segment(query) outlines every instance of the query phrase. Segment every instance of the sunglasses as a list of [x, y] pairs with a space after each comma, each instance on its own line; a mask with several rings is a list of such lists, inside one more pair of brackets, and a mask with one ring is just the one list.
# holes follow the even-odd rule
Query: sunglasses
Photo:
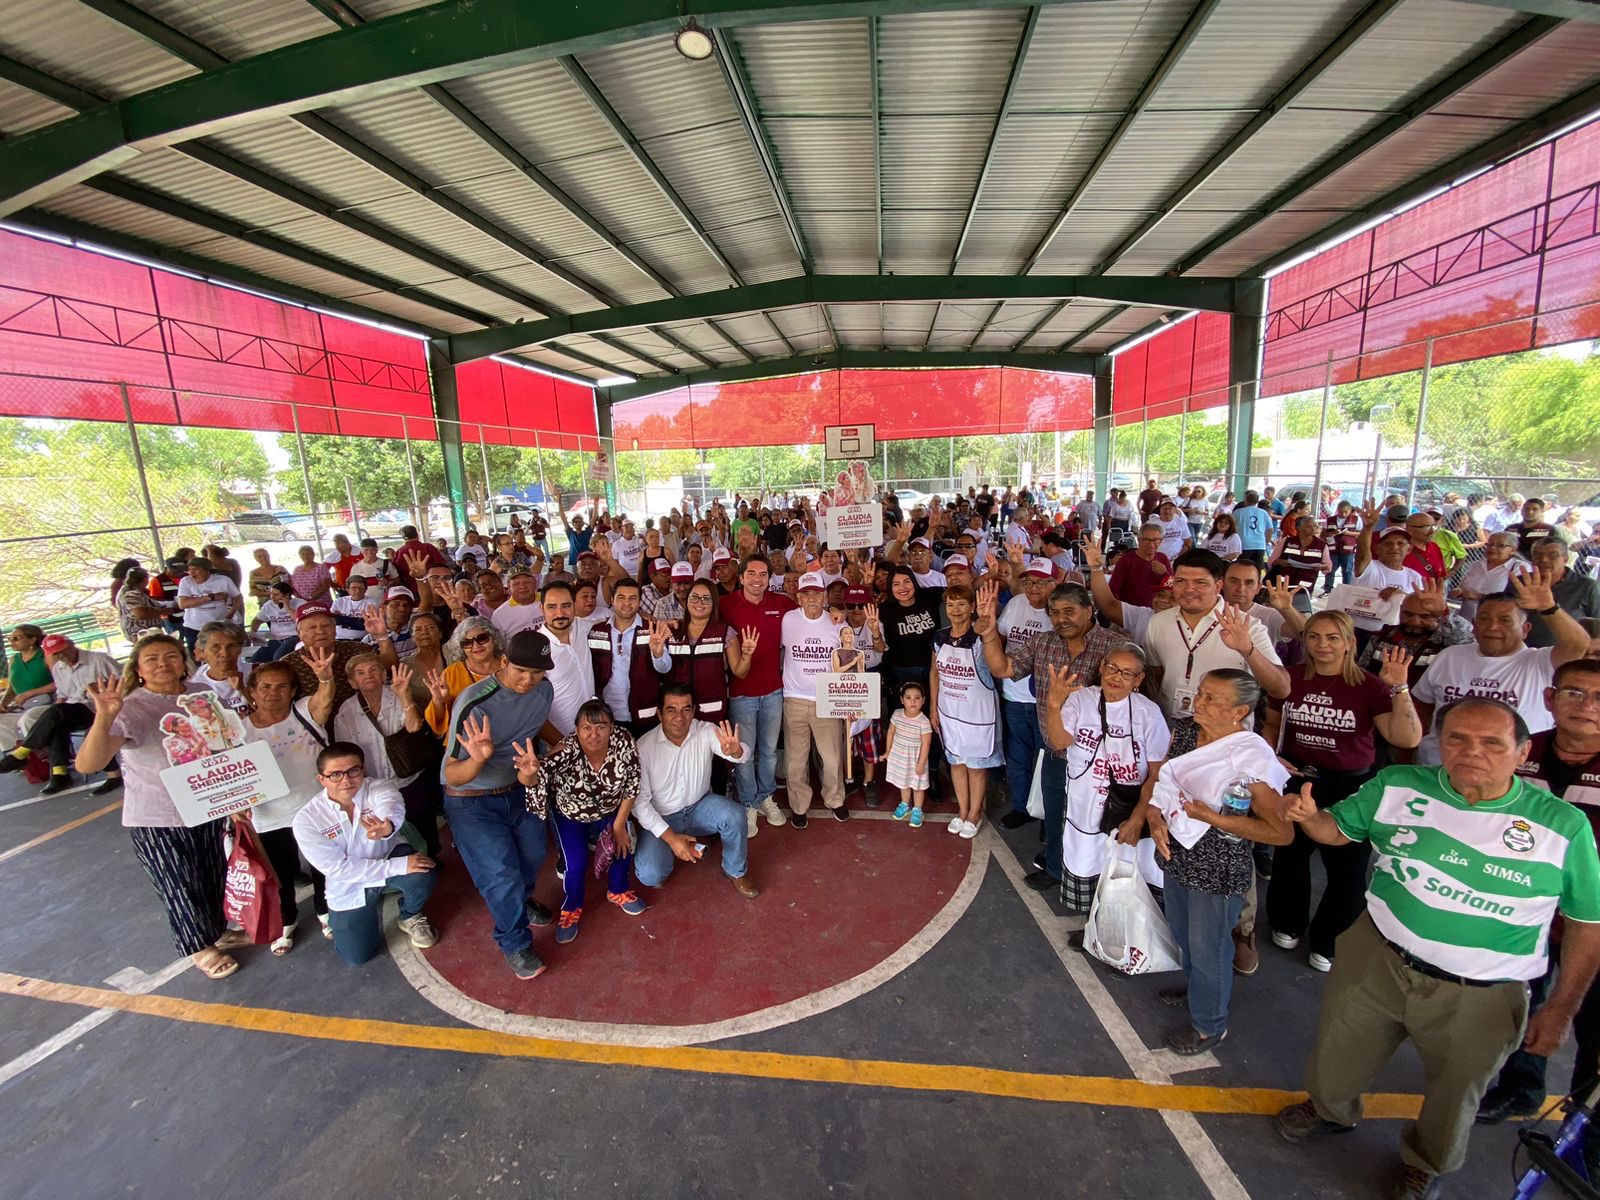
[[493, 640], [493, 636], [486, 633], [482, 633], [463, 638], [460, 643], [464, 647], [470, 647], [487, 644], [492, 644]]

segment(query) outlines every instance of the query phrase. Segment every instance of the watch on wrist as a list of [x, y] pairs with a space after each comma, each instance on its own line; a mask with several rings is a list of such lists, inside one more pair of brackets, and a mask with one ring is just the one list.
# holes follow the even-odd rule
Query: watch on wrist
[[1560, 611], [1560, 605], [1553, 605], [1544, 609], [1536, 610], [1540, 616], [1547, 617], [1551, 616]]
[[1404, 693], [1409, 693], [1410, 689], [1409, 684], [1403, 684], [1399, 685], [1395, 685], [1390, 688], [1389, 694], [1391, 699]]

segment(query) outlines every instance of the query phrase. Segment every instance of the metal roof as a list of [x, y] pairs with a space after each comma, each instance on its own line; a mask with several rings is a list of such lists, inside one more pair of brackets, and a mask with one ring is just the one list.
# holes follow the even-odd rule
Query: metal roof
[[[1448, 165], [1552, 131], [1557, 118], [1600, 107], [1600, 23], [1566, 0], [1051, 0], [758, 0], [701, 14], [719, 46], [713, 61], [691, 62], [674, 49], [677, 0], [563, 7], [535, 21], [519, 19], [516, 0], [79, 0], [9, 0], [0, 37], [0, 213], [14, 224], [75, 233], [110, 247], [242, 271], [446, 337], [459, 357], [509, 351], [587, 377], [713, 372], [841, 349], [1033, 354], [1103, 352], [1193, 300], [1175, 281], [1240, 278]], [[821, 304], [795, 293], [764, 309], [762, 285], [808, 276], [893, 277]], [[1060, 295], [999, 286], [1016, 277], [1078, 277]], [[536, 324], [547, 341], [518, 346], [514, 330], [490, 346], [473, 332]], [[547, 318], [616, 311], [563, 334]], [[930, 286], [951, 275], [976, 281], [971, 295]], [[729, 301], [709, 317], [695, 298], [724, 293]], [[95, 115], [117, 113], [109, 142]]]

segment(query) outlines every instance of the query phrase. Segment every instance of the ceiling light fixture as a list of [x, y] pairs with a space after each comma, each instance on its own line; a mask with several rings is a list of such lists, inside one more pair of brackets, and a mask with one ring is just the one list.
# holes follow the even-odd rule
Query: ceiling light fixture
[[715, 49], [711, 35], [698, 24], [693, 17], [689, 17], [674, 36], [675, 47], [682, 56], [693, 61], [702, 61], [711, 57]]

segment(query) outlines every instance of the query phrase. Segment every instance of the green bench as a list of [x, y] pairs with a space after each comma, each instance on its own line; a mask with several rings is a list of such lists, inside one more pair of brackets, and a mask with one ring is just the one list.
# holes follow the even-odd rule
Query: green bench
[[45, 635], [58, 634], [68, 636], [79, 646], [90, 647], [97, 641], [104, 647], [109, 648], [110, 636], [101, 627], [94, 613], [86, 609], [31, 622], [39, 627]]

